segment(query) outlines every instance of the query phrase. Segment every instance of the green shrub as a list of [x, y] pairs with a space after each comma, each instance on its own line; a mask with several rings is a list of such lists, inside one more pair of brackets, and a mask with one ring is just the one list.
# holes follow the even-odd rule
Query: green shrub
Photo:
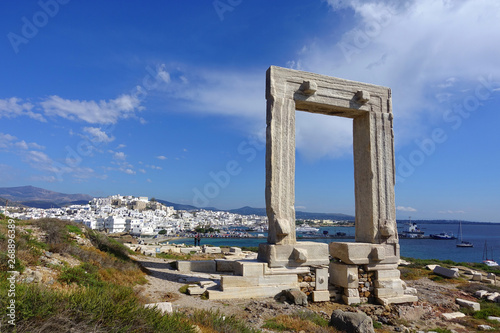
[[66, 228], [68, 232], [70, 232], [74, 233], [78, 235], [82, 235], [83, 234], [81, 230], [78, 226], [69, 224], [65, 226], [67, 227]]
[[81, 265], [74, 267], [70, 267], [63, 269], [59, 277], [58, 281], [69, 284], [75, 283], [81, 286], [98, 286], [102, 285], [97, 273], [98, 273], [98, 268], [88, 263], [82, 263]]

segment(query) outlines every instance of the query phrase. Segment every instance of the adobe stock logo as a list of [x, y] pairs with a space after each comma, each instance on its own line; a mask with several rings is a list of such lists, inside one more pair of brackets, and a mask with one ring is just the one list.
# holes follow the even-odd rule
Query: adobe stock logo
[[55, 17], [59, 13], [60, 5], [68, 4], [70, 0], [49, 0], [45, 1], [41, 0], [37, 3], [41, 10], [34, 13], [30, 20], [25, 16], [21, 17], [22, 25], [20, 35], [13, 32], [8, 32], [7, 37], [15, 53], [19, 53], [19, 46], [22, 44], [26, 44], [38, 34], [39, 30], [47, 25], [50, 19]]

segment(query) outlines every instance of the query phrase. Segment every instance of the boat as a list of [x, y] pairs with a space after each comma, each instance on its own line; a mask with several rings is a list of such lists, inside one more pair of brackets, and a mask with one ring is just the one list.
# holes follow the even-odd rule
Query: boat
[[458, 234], [459, 238], [459, 241], [456, 245], [456, 247], [460, 247], [464, 248], [468, 247], [472, 248], [473, 247], [473, 243], [466, 241], [463, 240], [462, 229], [462, 224], [460, 221]]
[[301, 233], [317, 233], [319, 232], [319, 228], [315, 228], [308, 225], [304, 225], [296, 228], [296, 232]]
[[499, 264], [495, 261], [493, 259], [489, 259], [488, 256], [487, 242], [485, 240], [485, 244], [483, 252], [483, 260], [482, 262], [488, 266], [492, 267], [499, 266]]
[[440, 240], [449, 240], [456, 239], [456, 238], [453, 234], [444, 232], [437, 234], [430, 234], [430, 238]]
[[402, 231], [399, 235], [402, 238], [423, 238], [424, 236], [424, 231], [421, 230], [416, 223], [412, 223], [411, 220], [411, 216], [410, 219], [407, 229]]

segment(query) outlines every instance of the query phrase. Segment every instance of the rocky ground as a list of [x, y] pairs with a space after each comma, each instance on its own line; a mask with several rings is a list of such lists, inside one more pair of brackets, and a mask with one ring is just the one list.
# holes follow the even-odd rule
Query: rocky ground
[[416, 332], [420, 331], [427, 332], [437, 329], [445, 329], [455, 332], [466, 332], [475, 331], [481, 323], [468, 317], [451, 320], [444, 319], [441, 313], [455, 312], [461, 308], [456, 303], [456, 298], [478, 301], [471, 293], [460, 290], [456, 287], [467, 282], [456, 280], [435, 282], [427, 277], [422, 277], [414, 280], [406, 281], [408, 287], [417, 288], [419, 302], [412, 304], [392, 305], [388, 306], [376, 305], [367, 305], [349, 306], [335, 302], [309, 303], [307, 307], [280, 302], [272, 298], [254, 299], [220, 300], [207, 300], [202, 297], [187, 295], [178, 291], [182, 286], [202, 280], [219, 280], [220, 276], [212, 274], [195, 273], [181, 274], [168, 264], [174, 260], [142, 256], [137, 256], [133, 258], [149, 270], [148, 284], [138, 287], [141, 297], [148, 302], [171, 302], [175, 310], [189, 313], [197, 309], [205, 309], [218, 310], [227, 315], [234, 315], [258, 329], [268, 319], [283, 315], [293, 315], [299, 311], [313, 311], [328, 320], [334, 310], [339, 309], [352, 312], [361, 311], [372, 317], [374, 322], [379, 322], [377, 332]]

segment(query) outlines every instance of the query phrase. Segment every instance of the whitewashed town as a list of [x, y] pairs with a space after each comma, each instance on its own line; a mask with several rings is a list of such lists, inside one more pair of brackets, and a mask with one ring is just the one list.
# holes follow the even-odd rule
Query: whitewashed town
[[242, 230], [267, 231], [267, 216], [242, 215], [221, 211], [200, 210], [194, 211], [176, 210], [157, 201], [153, 198], [115, 195], [102, 198], [94, 198], [87, 204], [45, 209], [39, 208], [30, 208], [6, 207], [6, 215], [23, 220], [45, 218], [56, 218], [81, 223], [94, 230], [100, 230], [110, 233], [118, 233], [127, 232], [135, 236], [155, 236], [159, 234], [165, 236], [176, 236], [200, 228], [210, 229], [220, 235], [230, 235], [234, 236], [243, 235]]

